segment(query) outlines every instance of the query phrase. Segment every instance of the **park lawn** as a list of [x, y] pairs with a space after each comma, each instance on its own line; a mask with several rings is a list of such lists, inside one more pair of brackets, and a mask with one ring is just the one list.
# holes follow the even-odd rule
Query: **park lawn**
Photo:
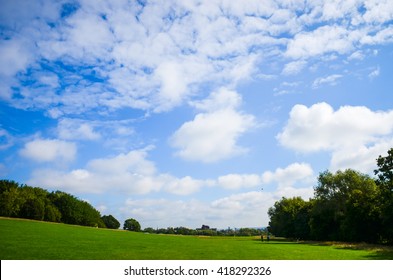
[[363, 246], [360, 250], [358, 246], [331, 245], [312, 243], [302, 243], [274, 240], [267, 242], [262, 242], [256, 237], [207, 237], [166, 235], [138, 233], [119, 230], [102, 229], [18, 219], [0, 218], [0, 259], [4, 260], [19, 259], [23, 260], [38, 259], [45, 260], [49, 259], [62, 260], [122, 260], [126, 259], [151, 260], [248, 260], [345, 260], [380, 259], [393, 259], [393, 248], [367, 247]]

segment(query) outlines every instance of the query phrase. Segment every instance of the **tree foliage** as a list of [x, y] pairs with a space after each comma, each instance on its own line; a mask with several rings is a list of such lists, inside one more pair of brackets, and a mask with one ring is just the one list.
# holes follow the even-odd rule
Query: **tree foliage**
[[344, 171], [338, 171], [334, 174], [328, 171], [321, 173], [318, 180], [318, 184], [315, 190], [315, 201], [314, 206], [311, 212], [310, 223], [311, 236], [315, 239], [353, 241], [358, 241], [377, 242], [379, 238], [377, 229], [380, 227], [379, 222], [380, 209], [378, 203], [380, 198], [378, 188], [374, 180], [367, 175], [349, 169]]
[[105, 215], [101, 217], [101, 219], [104, 223], [107, 228], [114, 229], [118, 229], [120, 227], [120, 223], [116, 218], [111, 215]]
[[267, 211], [270, 217], [269, 228], [272, 233], [276, 235], [291, 238], [303, 239], [326, 240], [381, 243], [393, 243], [393, 149], [389, 149], [387, 157], [378, 156], [377, 163], [378, 168], [374, 171], [376, 179], [351, 169], [334, 173], [327, 171], [321, 173], [318, 178], [318, 182], [314, 190], [314, 197], [309, 201], [303, 201], [300, 197], [290, 198], [283, 198]]
[[266, 233], [265, 229], [257, 228], [248, 228], [230, 229], [232, 228], [216, 230], [218, 229], [204, 229], [200, 228], [196, 229], [191, 229], [186, 227], [180, 226], [182, 227], [176, 227], [160, 228], [154, 229], [150, 227], [144, 229], [143, 231], [147, 233], [156, 234], [170, 234], [181, 235], [216, 236], [259, 236]]
[[79, 199], [67, 193], [59, 191], [53, 192], [49, 192], [41, 188], [26, 186], [28, 185], [21, 185], [13, 181], [5, 180], [0, 180], [0, 216], [14, 217], [62, 223], [99, 227], [106, 227], [104, 222], [101, 220], [101, 216], [99, 212], [87, 202]]
[[378, 156], [377, 163], [378, 168], [374, 172], [377, 177], [377, 183], [380, 187], [381, 197], [380, 203], [381, 207], [381, 220], [383, 232], [383, 236], [387, 239], [389, 243], [393, 243], [393, 148], [388, 151], [387, 157]]
[[128, 218], [130, 219], [125, 220], [123, 228], [125, 230], [133, 231], [137, 232], [141, 231], [141, 227], [138, 221], [132, 218]]
[[270, 216], [269, 231], [275, 235], [284, 236], [289, 238], [302, 239], [309, 239], [310, 231], [308, 223], [309, 218], [309, 214], [311, 207], [311, 202], [304, 201], [301, 197], [287, 198], [283, 197], [281, 200], [276, 202], [273, 207], [269, 208], [268, 215]]

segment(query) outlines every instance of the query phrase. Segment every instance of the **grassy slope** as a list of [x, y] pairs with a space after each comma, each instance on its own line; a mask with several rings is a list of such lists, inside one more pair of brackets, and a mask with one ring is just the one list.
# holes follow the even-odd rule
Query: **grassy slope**
[[117, 260], [124, 259], [183, 259], [190, 260], [195, 259], [199, 260], [204, 259], [271, 259], [275, 260], [282, 259], [335, 259], [393, 259], [393, 250], [347, 248], [334, 246], [323, 246], [316, 244], [302, 244], [290, 242], [279, 242], [273, 241], [263, 243], [254, 238], [175, 236], [135, 233], [118, 230], [111, 230], [23, 220], [0, 218], [0, 259], [102, 259], [106, 260], [113, 259]]

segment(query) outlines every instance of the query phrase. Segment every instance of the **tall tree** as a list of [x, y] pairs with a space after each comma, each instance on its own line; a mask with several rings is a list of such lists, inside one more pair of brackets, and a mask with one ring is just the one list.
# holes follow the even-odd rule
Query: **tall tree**
[[310, 223], [312, 236], [316, 239], [327, 240], [358, 241], [365, 241], [376, 242], [379, 237], [379, 231], [380, 225], [379, 221], [380, 209], [378, 202], [378, 189], [373, 179], [366, 175], [350, 169], [343, 171], [338, 171], [334, 174], [328, 171], [321, 173], [318, 180], [318, 184], [315, 189], [315, 203], [311, 213], [311, 218]]
[[283, 197], [281, 200], [276, 202], [273, 207], [269, 208], [268, 215], [270, 216], [269, 229], [271, 233], [278, 236], [282, 236], [290, 238], [303, 239], [308, 239], [309, 237], [310, 231], [308, 223], [309, 221], [309, 215], [312, 204], [312, 202], [305, 201], [300, 197], [287, 198]]
[[381, 208], [382, 232], [382, 238], [388, 242], [393, 244], [393, 148], [391, 148], [385, 157], [379, 156], [377, 160], [377, 164], [378, 168], [374, 172], [377, 177], [376, 182], [380, 189], [381, 201], [380, 200]]

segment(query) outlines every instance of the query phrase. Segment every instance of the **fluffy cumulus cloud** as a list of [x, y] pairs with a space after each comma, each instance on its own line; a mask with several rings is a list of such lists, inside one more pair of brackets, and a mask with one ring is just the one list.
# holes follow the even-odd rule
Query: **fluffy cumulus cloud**
[[218, 91], [212, 93], [209, 97], [202, 101], [193, 103], [196, 108], [205, 111], [196, 115], [194, 120], [184, 123], [172, 136], [170, 140], [172, 146], [178, 149], [177, 155], [184, 159], [193, 161], [212, 162], [224, 159], [244, 153], [246, 149], [237, 145], [237, 139], [255, 125], [254, 116], [242, 113], [236, 110], [241, 102], [241, 96], [235, 92], [223, 88]]
[[374, 0], [369, 0], [364, 2], [364, 5], [367, 11], [365, 12], [364, 17], [365, 21], [368, 22], [376, 22], [380, 23], [393, 18], [393, 4], [391, 1], [387, 0], [378, 1]]
[[74, 160], [77, 152], [77, 148], [75, 143], [60, 140], [56, 139], [36, 139], [26, 143], [24, 147], [19, 151], [20, 155], [24, 157], [32, 160], [38, 162], [45, 162], [66, 161], [70, 161]]
[[385, 138], [385, 137], [380, 139], [368, 146], [364, 145], [356, 147], [344, 149], [338, 149], [332, 153], [331, 166], [331, 170], [343, 170], [349, 168], [372, 174], [372, 171], [377, 168], [376, 164], [376, 160], [379, 155], [387, 156], [387, 151], [393, 147], [393, 136]]
[[288, 45], [286, 53], [287, 56], [293, 58], [305, 58], [322, 55], [333, 52], [341, 54], [347, 53], [353, 49], [353, 41], [359, 40], [361, 34], [352, 34], [346, 28], [339, 26], [323, 26], [311, 32], [299, 33], [292, 39]]
[[271, 184], [275, 184], [278, 189], [291, 188], [307, 185], [314, 182], [314, 176], [312, 167], [306, 163], [294, 163], [284, 168], [278, 168], [274, 171], [267, 171], [261, 174], [228, 174], [223, 176], [219, 176], [216, 181], [218, 186], [228, 189], [241, 189], [261, 187]]
[[222, 176], [218, 177], [217, 181], [218, 185], [224, 188], [230, 189], [251, 188], [259, 187], [262, 183], [261, 176], [260, 176], [256, 174], [229, 174]]
[[161, 189], [162, 181], [166, 179], [155, 177], [156, 171], [155, 165], [150, 161], [146, 159], [148, 147], [147, 149], [130, 151], [130, 152], [112, 157], [94, 159], [88, 162], [85, 168], [75, 169], [68, 172], [64, 172], [51, 169], [38, 169], [33, 173], [33, 177], [30, 181], [31, 184], [55, 187], [73, 192], [86, 193], [101, 193], [111, 189], [127, 193], [137, 193], [142, 194]]
[[262, 181], [266, 184], [274, 182], [278, 184], [278, 187], [292, 187], [299, 181], [307, 181], [312, 180], [313, 176], [313, 170], [309, 164], [303, 163], [294, 163], [284, 168], [277, 168], [274, 172], [268, 171], [262, 174]]
[[299, 196], [307, 200], [313, 196], [314, 190], [312, 186], [314, 186], [316, 178], [315, 178], [312, 167], [306, 163], [294, 163], [284, 168], [278, 168], [273, 172], [267, 171], [262, 174], [262, 180], [266, 185], [269, 184], [274, 183], [277, 185], [276, 189], [274, 193], [276, 198], [287, 197]]
[[[29, 182], [31, 184], [61, 189], [75, 193], [94, 194], [100, 194], [108, 191], [125, 194], [147, 194], [159, 191], [176, 195], [185, 196], [193, 194], [200, 191], [204, 188], [221, 188], [227, 190], [259, 189], [264, 186], [275, 185], [279, 191], [284, 189], [289, 193], [298, 193], [306, 198], [309, 198], [301, 188], [309, 188], [313, 180], [313, 172], [310, 166], [304, 163], [295, 163], [283, 168], [279, 168], [273, 172], [267, 171], [261, 174], [241, 174], [233, 173], [211, 178], [197, 179], [190, 176], [177, 177], [168, 173], [163, 173], [158, 170], [154, 162], [148, 159], [148, 152], [154, 147], [148, 147], [144, 149], [130, 151], [126, 153], [121, 153], [115, 156], [90, 160], [84, 168], [73, 169], [69, 171], [61, 171], [54, 169], [46, 169], [37, 168]], [[46, 161], [53, 160], [60, 155], [42, 156], [40, 158], [31, 151], [35, 150], [28, 146], [20, 152], [24, 156], [33, 158], [37, 161]], [[40, 144], [47, 144], [50, 142], [41, 140]], [[42, 146], [33, 146], [39, 150]]]
[[[134, 150], [111, 157], [94, 159], [89, 161], [84, 168], [74, 169], [67, 172], [53, 169], [35, 169], [29, 183], [33, 185], [38, 185], [62, 189], [67, 191], [87, 194], [92, 193], [100, 194], [109, 191], [119, 192], [123, 194], [147, 194], [152, 192], [163, 191], [178, 195], [188, 195], [199, 191], [201, 187], [214, 185], [214, 182], [210, 180], [200, 180], [187, 176], [179, 178], [165, 173], [160, 173], [156, 168], [155, 163], [148, 159], [148, 152], [153, 147], [147, 147], [146, 149]], [[33, 157], [34, 153], [28, 154], [27, 149], [21, 151], [22, 155]], [[37, 160], [48, 160], [49, 155], [45, 157], [41, 156], [40, 158], [33, 158]]]
[[[302, 105], [295, 105], [291, 110], [288, 122], [281, 133], [276, 137], [283, 146], [302, 152], [313, 152], [324, 150], [333, 152], [332, 166], [335, 170], [339, 167], [352, 167], [348, 164], [353, 162], [352, 168], [357, 168], [363, 157], [367, 155], [372, 159], [376, 159], [381, 151], [389, 145], [393, 138], [393, 111], [378, 111], [374, 112], [366, 107], [358, 106], [344, 106], [335, 111], [328, 103], [319, 103], [309, 107]], [[369, 172], [369, 160], [360, 170]]]

